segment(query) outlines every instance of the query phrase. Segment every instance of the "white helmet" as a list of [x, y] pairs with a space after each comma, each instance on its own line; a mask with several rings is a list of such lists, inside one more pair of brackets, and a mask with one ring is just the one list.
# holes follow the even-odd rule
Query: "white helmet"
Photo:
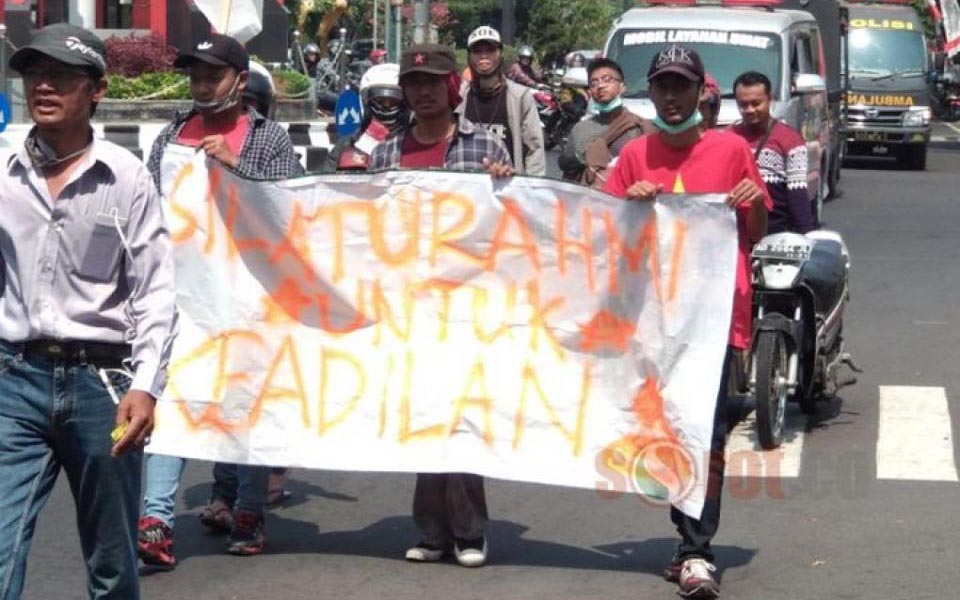
[[490, 41], [502, 47], [501, 37], [497, 30], [488, 26], [480, 26], [471, 32], [468, 38], [467, 49], [471, 47], [476, 43], [480, 41]]
[[399, 65], [395, 63], [385, 63], [373, 66], [366, 70], [360, 81], [360, 88], [361, 92], [373, 86], [390, 86], [399, 87]]
[[275, 94], [277, 91], [272, 76], [265, 66], [254, 60], [249, 60], [249, 71], [252, 73], [257, 73], [262, 76], [268, 83], [271, 93]]

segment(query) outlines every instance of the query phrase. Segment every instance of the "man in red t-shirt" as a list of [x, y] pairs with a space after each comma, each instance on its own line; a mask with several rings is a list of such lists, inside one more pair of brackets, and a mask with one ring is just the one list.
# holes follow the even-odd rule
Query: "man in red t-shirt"
[[678, 582], [681, 595], [694, 598], [713, 598], [719, 596], [719, 587], [712, 574], [715, 570], [710, 542], [718, 528], [724, 468], [725, 439], [727, 430], [726, 399], [727, 381], [733, 350], [748, 348], [751, 334], [751, 302], [749, 255], [752, 244], [764, 235], [770, 202], [750, 149], [742, 139], [729, 133], [701, 129], [702, 116], [697, 109], [706, 78], [703, 63], [695, 51], [679, 45], [670, 45], [654, 56], [648, 74], [650, 97], [658, 113], [654, 123], [660, 131], [631, 141], [621, 152], [604, 187], [605, 191], [628, 200], [653, 201], [661, 191], [676, 193], [725, 193], [728, 204], [736, 210], [739, 245], [736, 287], [730, 338], [715, 409], [706, 502], [700, 519], [694, 519], [673, 508], [670, 515], [682, 539], [677, 553], [665, 572], [667, 579]]

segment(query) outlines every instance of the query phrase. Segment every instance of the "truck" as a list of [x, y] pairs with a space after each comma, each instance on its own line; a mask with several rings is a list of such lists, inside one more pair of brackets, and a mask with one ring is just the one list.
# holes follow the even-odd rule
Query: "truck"
[[847, 155], [892, 156], [909, 169], [922, 170], [926, 168], [927, 147], [930, 137], [932, 111], [930, 87], [931, 69], [923, 25], [915, 9], [908, 0], [871, 0], [867, 2], [845, 0], [850, 15], [847, 43], [849, 89], [845, 100], [844, 117], [844, 134]]
[[748, 70], [759, 70], [771, 80], [774, 100], [772, 114], [799, 132], [806, 140], [809, 158], [808, 189], [818, 215], [824, 201], [837, 189], [842, 161], [841, 106], [844, 98], [842, 58], [843, 10], [838, 0], [686, 0], [648, 1], [642, 6], [628, 10], [617, 19], [607, 37], [604, 55], [618, 62], [625, 73], [624, 105], [643, 118], [654, 118], [655, 109], [648, 96], [646, 73], [652, 57], [667, 44], [677, 42], [696, 50], [704, 62], [706, 70], [717, 80], [721, 90], [721, 103], [717, 125], [727, 126], [740, 118], [734, 98], [733, 83], [738, 75]]

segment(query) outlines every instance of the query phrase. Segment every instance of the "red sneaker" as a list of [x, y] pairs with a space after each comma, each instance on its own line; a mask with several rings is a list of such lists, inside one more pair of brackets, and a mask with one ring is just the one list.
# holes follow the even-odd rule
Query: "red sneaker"
[[228, 553], [241, 556], [248, 556], [261, 554], [265, 545], [264, 522], [264, 515], [244, 510], [235, 510], [234, 515], [234, 525], [229, 537], [228, 546]]
[[158, 518], [150, 516], [140, 518], [138, 525], [138, 555], [145, 565], [171, 571], [176, 565], [176, 561], [173, 549], [172, 530], [168, 525]]

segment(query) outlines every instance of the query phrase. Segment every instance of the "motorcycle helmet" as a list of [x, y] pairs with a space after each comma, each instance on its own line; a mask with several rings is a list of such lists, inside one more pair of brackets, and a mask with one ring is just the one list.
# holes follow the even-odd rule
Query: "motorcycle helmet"
[[[393, 62], [372, 66], [364, 74], [360, 82], [360, 93], [364, 105], [371, 116], [391, 129], [403, 123], [405, 112], [403, 104], [403, 94], [399, 84], [399, 66]], [[388, 99], [396, 101], [389, 104], [382, 101]]]
[[468, 37], [467, 49], [471, 48], [476, 43], [482, 41], [489, 41], [502, 48], [501, 38], [499, 32], [494, 28], [487, 26], [480, 26], [473, 30]]
[[270, 117], [273, 111], [276, 89], [271, 75], [265, 67], [252, 59], [249, 64], [249, 73], [243, 95], [244, 105], [251, 106], [264, 116]]
[[305, 46], [303, 50], [303, 54], [305, 55], [313, 53], [319, 56], [320, 52], [319, 47], [314, 43], [310, 43]]
[[518, 58], [527, 58], [534, 59], [534, 51], [532, 47], [528, 45], [525, 45], [520, 47], [517, 54]]

